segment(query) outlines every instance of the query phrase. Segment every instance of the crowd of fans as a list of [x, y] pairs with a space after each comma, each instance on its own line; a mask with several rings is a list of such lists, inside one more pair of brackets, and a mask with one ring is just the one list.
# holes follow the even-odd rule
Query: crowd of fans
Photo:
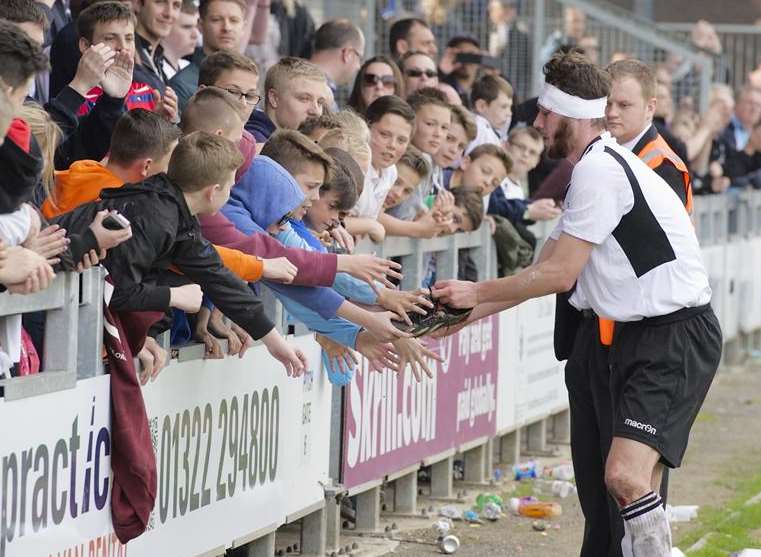
[[[410, 363], [418, 376], [433, 355], [407, 331], [435, 305], [424, 290], [399, 291], [400, 264], [372, 256], [352, 254], [359, 238], [381, 243], [387, 235], [426, 238], [472, 231], [487, 223], [497, 245], [500, 275], [511, 274], [532, 262], [536, 242], [529, 225], [558, 217], [571, 166], [548, 157], [542, 135], [531, 126], [537, 112], [536, 99], [519, 99], [528, 89], [528, 64], [504, 66], [517, 49], [528, 50], [528, 33], [516, 23], [516, 3], [506, 0], [489, 2], [490, 32], [488, 45], [465, 33], [439, 45], [436, 26], [418, 18], [400, 18], [390, 27], [388, 54], [365, 59], [366, 42], [357, 24], [345, 19], [329, 20], [316, 29], [307, 9], [297, 2], [257, 0], [5, 0], [0, 5], [0, 285], [15, 296], [48, 288], [57, 271], [77, 271], [103, 264], [114, 287], [110, 308], [121, 313], [160, 312], [140, 350], [143, 382], [158, 372], [167, 357], [154, 338], [171, 328], [173, 346], [195, 340], [205, 343], [209, 357], [223, 357], [219, 339], [226, 339], [229, 354], [241, 354], [258, 338], [292, 375], [305, 369], [303, 356], [282, 340], [258, 298], [265, 287], [284, 305], [290, 318], [316, 331], [330, 379], [342, 385], [350, 380], [357, 350], [375, 366], [399, 369]], [[750, 81], [736, 96], [725, 84], [714, 86], [709, 109], [702, 115], [672, 91], [673, 68], [666, 63], [656, 66], [654, 91], [638, 90], [661, 134], [690, 167], [696, 193], [721, 193], [732, 187], [761, 187], [761, 90]], [[14, 376], [38, 371], [45, 314], [0, 318], [0, 373]], [[567, 9], [564, 30], [549, 36], [546, 52], [578, 46], [600, 64], [597, 38], [585, 32], [583, 12]], [[611, 132], [621, 142], [632, 140], [626, 117], [629, 99], [611, 100]], [[459, 254], [459, 278], [476, 279], [477, 272], [466, 249]], [[436, 279], [435, 258], [430, 259], [421, 288], [430, 287]], [[703, 23], [694, 40], [706, 42]]]

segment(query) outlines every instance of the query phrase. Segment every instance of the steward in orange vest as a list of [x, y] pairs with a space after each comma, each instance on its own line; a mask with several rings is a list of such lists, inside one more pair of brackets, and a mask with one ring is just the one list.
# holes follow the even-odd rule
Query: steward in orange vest
[[[649, 128], [632, 150], [645, 163], [657, 174], [664, 179], [680, 198], [689, 214], [691, 214], [693, 209], [692, 183], [687, 166], [674, 152], [659, 133], [652, 123]], [[600, 342], [608, 347], [612, 344], [614, 331], [614, 322], [599, 318], [599, 326]]]

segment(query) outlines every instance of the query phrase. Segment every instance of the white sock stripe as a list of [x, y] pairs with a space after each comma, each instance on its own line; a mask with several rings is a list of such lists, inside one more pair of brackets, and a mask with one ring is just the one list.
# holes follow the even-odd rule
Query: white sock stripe
[[647, 502], [658, 496], [657, 492], [652, 491], [634, 501], [630, 503], [621, 510], [624, 512], [629, 509], [636, 507], [642, 503]]
[[662, 506], [662, 502], [659, 497], [658, 499], [650, 504], [638, 508], [630, 511], [625, 514], [622, 514], [622, 518], [626, 521], [629, 521], [633, 519], [648, 513], [656, 509], [660, 509]]
[[621, 514], [625, 519], [627, 515], [645, 506], [649, 506], [655, 502], [660, 502], [660, 497], [656, 492], [651, 492], [632, 503], [621, 509]]

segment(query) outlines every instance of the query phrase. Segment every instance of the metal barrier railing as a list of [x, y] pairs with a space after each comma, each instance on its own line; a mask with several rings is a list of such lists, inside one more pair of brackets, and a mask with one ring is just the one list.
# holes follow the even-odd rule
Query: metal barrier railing
[[[45, 333], [40, 373], [17, 378], [0, 380], [5, 400], [12, 400], [74, 387], [77, 379], [103, 374], [101, 355], [103, 320], [102, 306], [104, 269], [97, 267], [81, 273], [60, 273], [46, 290], [29, 295], [0, 294], [0, 317], [45, 311]], [[76, 331], [76, 342], [72, 342], [71, 331]]]
[[[262, 347], [255, 347], [244, 361], [203, 361], [203, 346], [179, 348], [171, 366], [143, 390], [159, 469], [160, 496], [148, 532], [130, 544], [130, 553], [139, 557], [161, 553], [184, 557], [252, 543], [264, 554], [274, 554], [275, 529], [301, 519], [304, 552], [323, 554], [327, 545], [334, 548], [340, 532], [340, 494], [357, 494], [357, 527], [378, 527], [379, 491], [384, 482], [394, 483], [394, 511], [415, 512], [417, 468], [431, 465], [431, 495], [452, 497], [452, 461], [456, 453], [463, 453], [466, 481], [485, 482], [491, 473], [493, 452], [498, 443], [503, 458], [518, 458], [523, 435], [530, 450], [544, 450], [549, 432], [562, 441], [568, 424], [561, 365], [552, 357], [552, 295], [525, 304], [435, 343], [449, 357], [431, 379], [418, 383], [404, 375], [370, 373], [362, 368], [347, 389], [331, 385], [320, 370], [319, 346], [306, 335], [288, 339], [307, 353], [312, 371], [298, 381], [286, 377]], [[55, 444], [70, 428], [87, 423], [97, 434], [96, 459], [108, 454], [108, 377], [91, 377], [99, 373], [101, 313], [102, 273], [96, 268], [82, 275], [61, 274], [49, 291], [32, 296], [0, 296], [1, 315], [48, 310], [45, 367], [39, 376], [5, 381], [5, 398], [0, 400], [0, 417], [25, 425], [3, 434], [3, 454], [13, 458], [28, 446]], [[695, 200], [697, 233], [712, 258], [710, 273], [728, 346], [760, 330], [761, 289], [752, 286], [751, 246], [756, 270], [761, 261], [761, 191], [745, 191], [735, 196], [700, 197]], [[418, 287], [432, 256], [436, 258], [439, 278], [457, 277], [457, 251], [470, 248], [482, 279], [495, 275], [495, 251], [486, 226], [472, 233], [421, 241], [391, 237], [381, 246], [361, 245], [386, 257], [401, 257], [406, 267], [405, 286]], [[181, 489], [177, 505], [170, 504], [172, 489], [190, 480], [197, 462], [201, 492], [210, 502], [187, 504], [187, 492]], [[200, 521], [216, 525], [202, 538], [177, 536]], [[110, 514], [103, 498], [97, 510], [98, 532], [110, 532]], [[461, 414], [460, 395], [492, 400], [493, 405], [466, 405], [476, 414]], [[35, 543], [36, 532], [14, 540], [14, 554], [24, 554], [24, 543]], [[554, 223], [540, 223], [532, 230], [540, 241], [550, 233]], [[89, 452], [78, 451], [78, 469], [88, 467]], [[354, 465], [354, 483], [336, 483]], [[352, 464], [349, 455], [351, 445], [363, 455]], [[435, 416], [456, 419], [457, 428]], [[401, 425], [410, 420], [411, 438]], [[76, 326], [80, 334], [62, 334]], [[71, 392], [49, 392], [73, 386]], [[40, 419], [29, 422], [26, 411]], [[476, 358], [478, 365], [468, 365], [468, 358]], [[47, 531], [46, 543], [56, 536]], [[10, 527], [20, 528], [21, 518]], [[235, 517], [225, 513], [235, 507]]]
[[[729, 71], [729, 84], [733, 89], [738, 90], [743, 86], [749, 73], [757, 69], [761, 54], [761, 27], [754, 25], [732, 24], [713, 24], [722, 46], [721, 58]], [[657, 28], [679, 39], [687, 42], [696, 23], [658, 23]]]

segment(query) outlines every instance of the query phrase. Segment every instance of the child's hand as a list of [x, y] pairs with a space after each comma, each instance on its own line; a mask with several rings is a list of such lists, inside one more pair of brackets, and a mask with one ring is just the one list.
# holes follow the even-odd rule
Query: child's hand
[[107, 254], [107, 250], [103, 249], [98, 252], [95, 250], [91, 250], [83, 256], [82, 261], [78, 263], [77, 268], [77, 272], [82, 272], [96, 265], [105, 258]]
[[156, 340], [151, 337], [146, 337], [145, 343], [138, 356], [141, 366], [139, 377], [141, 385], [146, 385], [149, 379], [154, 381], [163, 367], [165, 367], [167, 360], [167, 352], [160, 346]]
[[110, 211], [104, 210], [97, 213], [90, 227], [97, 240], [99, 248], [109, 250], [119, 245], [125, 241], [131, 238], [132, 234], [131, 226], [120, 230], [112, 230], [106, 229], [103, 225], [103, 220], [109, 215]]
[[66, 236], [66, 230], [61, 228], [56, 224], [44, 228], [37, 235], [26, 240], [23, 245], [29, 249], [48, 259], [55, 257], [67, 249], [70, 241]]
[[298, 272], [298, 268], [294, 265], [285, 257], [278, 257], [280, 258], [266, 259], [263, 260], [263, 278], [289, 284], [293, 282]]
[[375, 243], [381, 243], [384, 241], [386, 233], [385, 229], [381, 223], [377, 221], [373, 221], [369, 227], [367, 233], [371, 240]]
[[331, 229], [330, 232], [331, 237], [345, 250], [349, 253], [353, 253], [355, 246], [354, 238], [352, 236], [343, 226], [339, 225]]

